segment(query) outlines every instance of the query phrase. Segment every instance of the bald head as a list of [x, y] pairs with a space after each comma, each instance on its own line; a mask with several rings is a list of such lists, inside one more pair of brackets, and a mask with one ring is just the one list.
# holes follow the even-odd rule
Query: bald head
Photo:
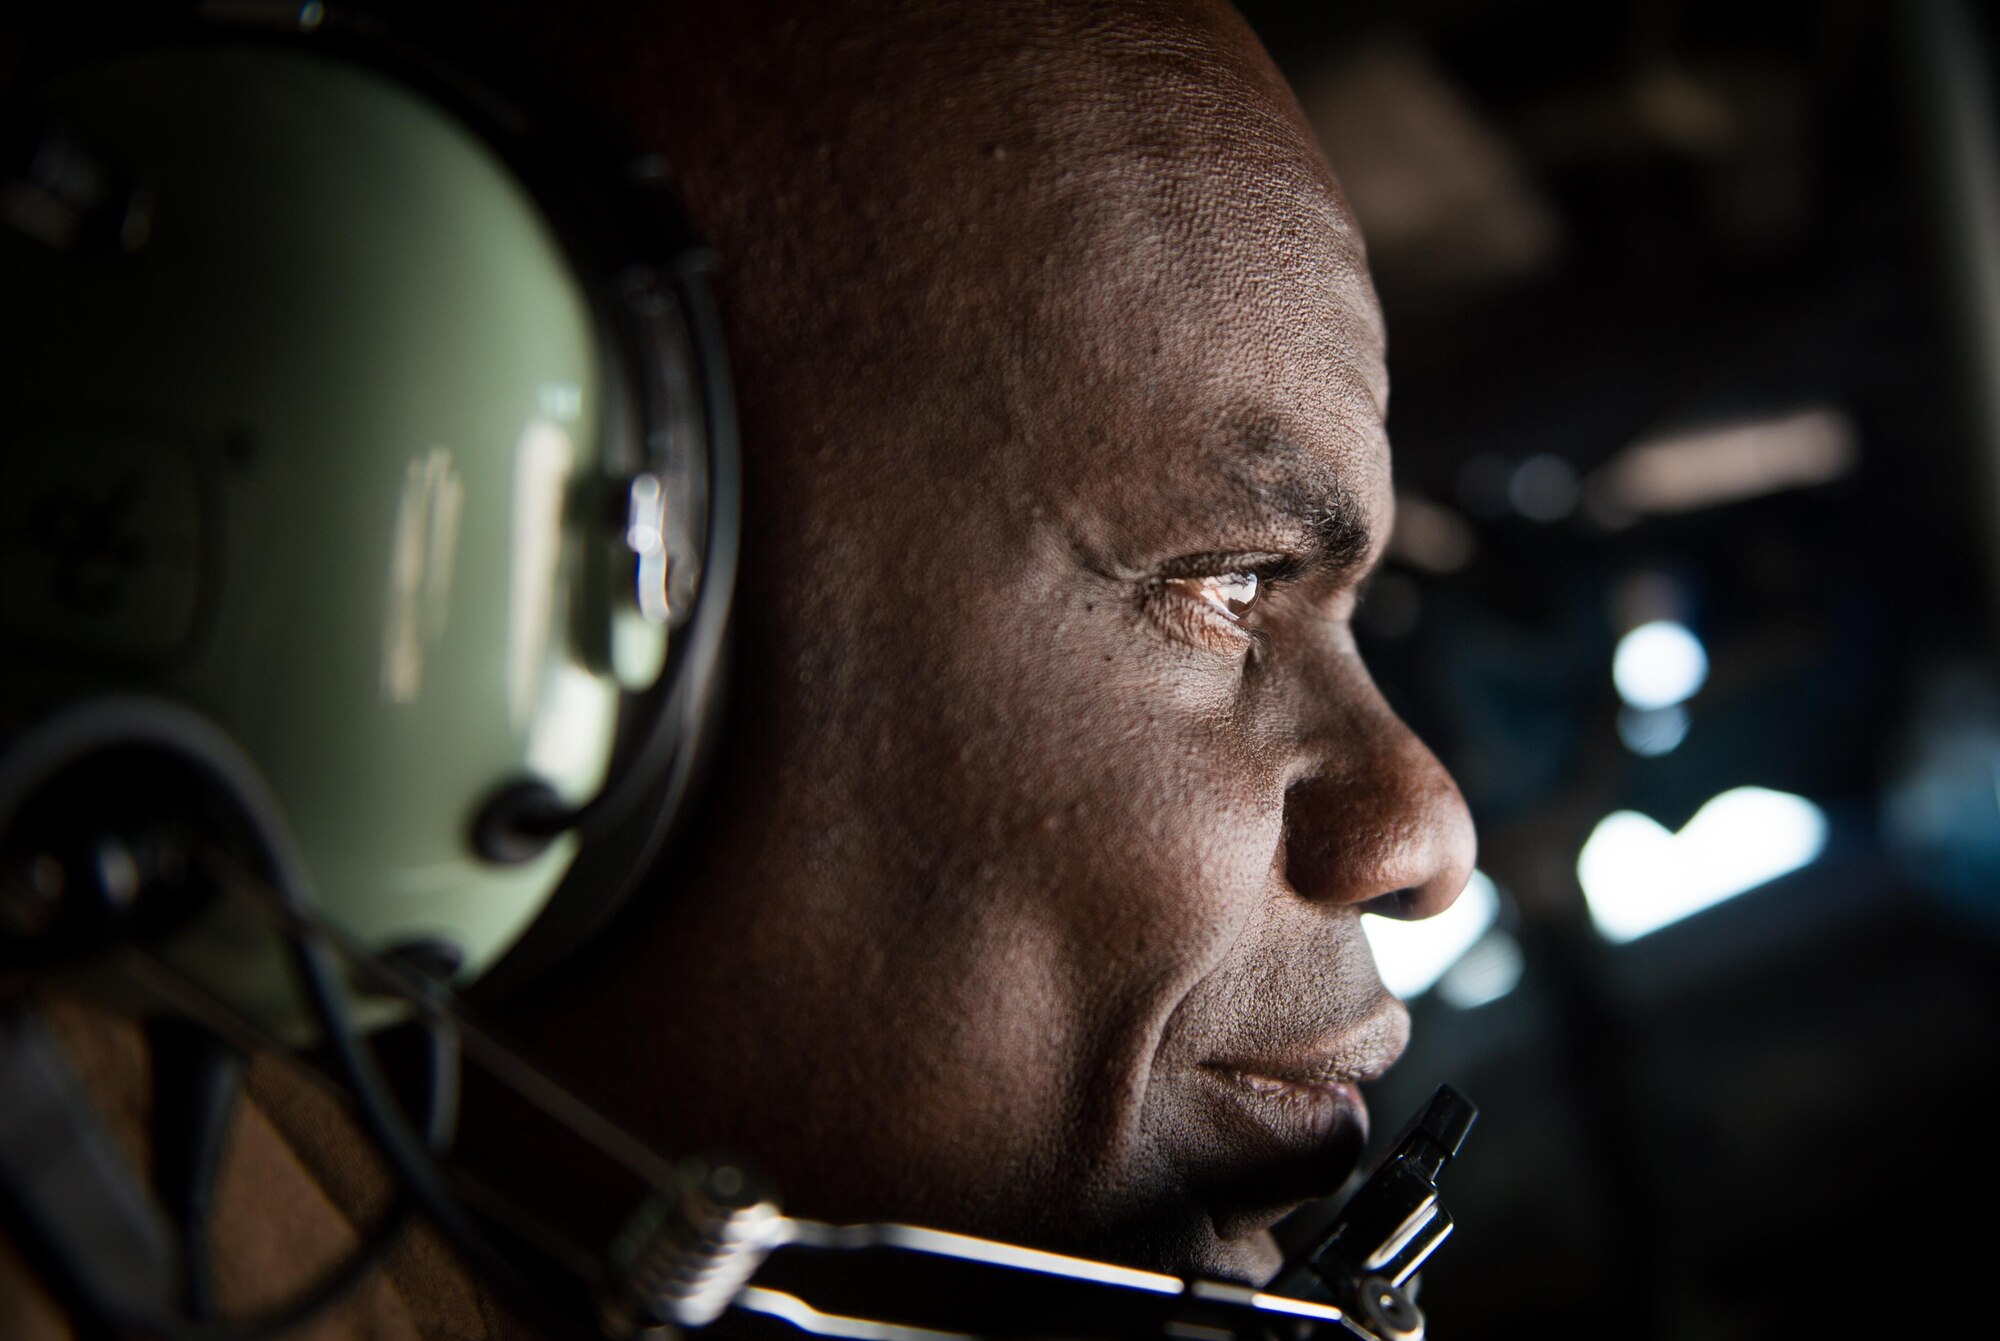
[[[656, 5], [608, 3], [560, 7], [524, 36], [544, 61], [553, 55], [569, 84], [607, 105], [642, 142], [665, 153], [699, 230], [720, 252], [736, 357], [760, 396], [800, 388], [807, 399], [933, 389], [945, 351], [983, 384], [1063, 344], [1098, 310], [1129, 316], [1158, 302], [1160, 288], [1207, 289], [1210, 302], [1256, 301], [1259, 287], [1300, 282], [1285, 263], [1303, 245], [1335, 248], [1348, 275], [1362, 273], [1361, 247], [1292, 97], [1239, 17], [1223, 4], [1109, 3], [728, 5], [663, 16]], [[924, 349], [923, 376], [908, 375], [915, 348]]]
[[533, 1024], [594, 1089], [668, 1148], [723, 1144], [762, 1158], [800, 1211], [927, 1221], [1179, 1268], [1258, 1277], [1274, 1265], [1267, 1227], [1291, 1205], [1342, 1183], [1366, 1133], [1358, 1085], [1395, 1059], [1407, 1019], [1379, 983], [1355, 919], [1373, 905], [1436, 912], [1464, 885], [1470, 828], [1450, 780], [1386, 708], [1354, 656], [1346, 619], [1391, 520], [1380, 322], [1353, 227], [1290, 96], [1241, 20], [1221, 6], [1108, 3], [745, 7], [662, 18], [651, 5], [566, 7], [518, 25], [522, 40], [669, 160], [698, 229], [715, 245], [744, 426], [747, 497], [738, 663], [708, 830], [665, 862], [639, 921], [536, 1003]]

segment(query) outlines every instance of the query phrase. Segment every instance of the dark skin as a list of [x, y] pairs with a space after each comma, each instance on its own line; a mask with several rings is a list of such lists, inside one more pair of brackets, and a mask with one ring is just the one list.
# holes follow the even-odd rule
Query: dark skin
[[1289, 93], [1237, 15], [1216, 5], [864, 6], [676, 21], [620, 9], [515, 30], [672, 162], [698, 228], [716, 244], [743, 412], [748, 494], [733, 709], [701, 833], [653, 874], [646, 910], [513, 1019], [529, 1048], [663, 1149], [724, 1145], [763, 1161], [800, 1213], [931, 1222], [1157, 1266], [1262, 1280], [1277, 1263], [1267, 1227], [1303, 1199], [1335, 1190], [1356, 1161], [1367, 1120], [1355, 1090], [1402, 1051], [1408, 1015], [1381, 987], [1356, 919], [1363, 910], [1424, 917], [1450, 904], [1472, 867], [1472, 826], [1451, 779], [1386, 706], [1356, 654], [1348, 619], [1392, 525], [1382, 327], [1355, 227]]

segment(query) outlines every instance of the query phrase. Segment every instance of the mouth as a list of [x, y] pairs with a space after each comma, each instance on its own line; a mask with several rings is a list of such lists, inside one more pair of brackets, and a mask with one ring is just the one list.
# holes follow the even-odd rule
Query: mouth
[[1283, 1216], [1307, 1201], [1337, 1193], [1357, 1166], [1369, 1135], [1369, 1114], [1360, 1086], [1379, 1078], [1400, 1057], [1408, 1041], [1409, 1017], [1402, 1005], [1388, 997], [1380, 1008], [1359, 1022], [1295, 1045], [1208, 1060], [1196, 1068], [1210, 1117], [1228, 1150], [1204, 1169], [1202, 1192], [1221, 1240], [1260, 1237]]
[[1341, 1077], [1275, 1076], [1223, 1066], [1211, 1068], [1223, 1088], [1253, 1122], [1263, 1129], [1258, 1135], [1269, 1138], [1264, 1143], [1284, 1152], [1314, 1153], [1346, 1128], [1354, 1127], [1365, 1142], [1368, 1118], [1367, 1107], [1356, 1081]]
[[1208, 1069], [1302, 1090], [1330, 1085], [1366, 1083], [1380, 1078], [1400, 1057], [1408, 1044], [1410, 1022], [1407, 1009], [1396, 999], [1384, 995], [1377, 1007], [1362, 1019], [1293, 1044], [1239, 1057], [1207, 1062]]

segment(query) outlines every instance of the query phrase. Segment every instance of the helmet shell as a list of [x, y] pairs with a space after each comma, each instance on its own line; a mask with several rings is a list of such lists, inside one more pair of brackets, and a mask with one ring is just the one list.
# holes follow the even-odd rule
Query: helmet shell
[[[323, 915], [374, 950], [425, 937], [450, 941], [469, 980], [505, 949], [537, 913], [575, 854], [569, 837], [515, 866], [483, 861], [467, 840], [476, 807], [502, 783], [528, 774], [578, 803], [603, 784], [620, 691], [595, 651], [615, 616], [585, 572], [597, 561], [613, 375], [585, 286], [542, 210], [491, 145], [442, 108], [390, 78], [347, 60], [242, 42], [157, 51], [80, 67], [41, 90], [42, 113], [145, 197], [114, 245], [54, 247], [20, 234], [0, 234], [0, 441], [0, 700], [14, 721], [94, 692], [164, 695], [219, 724], [263, 772], [288, 821]], [[224, 899], [162, 951], [239, 1007], [286, 1029], [296, 1025], [294, 994], [264, 916]]]

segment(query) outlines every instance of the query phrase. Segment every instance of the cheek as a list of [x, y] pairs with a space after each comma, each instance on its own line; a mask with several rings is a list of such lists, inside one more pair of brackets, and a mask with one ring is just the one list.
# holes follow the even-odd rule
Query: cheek
[[1016, 895], [1054, 921], [1086, 981], [1100, 998], [1111, 983], [1164, 996], [1214, 965], [1270, 890], [1282, 823], [1282, 765], [1277, 751], [1261, 745], [1240, 704], [1240, 666], [1226, 656], [1170, 645], [1134, 608], [1083, 600], [1068, 619], [1045, 625], [1040, 636], [984, 643], [1011, 648], [1009, 671], [962, 726], [999, 765], [966, 783], [986, 796], [986, 861], [1020, 888]]
[[[884, 965], [884, 987], [909, 1004], [898, 1066], [940, 1104], [935, 1130], [917, 1141], [962, 1142], [971, 1126], [994, 1169], [1054, 1159], [1063, 1176], [1097, 1181], [1131, 1165], [1152, 1061], [1171, 1015], [1196, 984], [1228, 960], [1271, 897], [1282, 814], [1281, 767], [1242, 719], [1237, 665], [1228, 658], [1171, 645], [1135, 606], [1101, 592], [1085, 596], [1067, 569], [1059, 581], [1017, 582], [930, 602], [901, 629], [906, 664], [883, 668], [917, 693], [897, 698], [898, 718], [871, 734], [887, 746], [865, 769], [880, 851], [916, 853], [907, 868], [883, 870], [874, 898], [899, 908]], [[1038, 1132], [1062, 1149], [1023, 1150], [1016, 1144]]]

